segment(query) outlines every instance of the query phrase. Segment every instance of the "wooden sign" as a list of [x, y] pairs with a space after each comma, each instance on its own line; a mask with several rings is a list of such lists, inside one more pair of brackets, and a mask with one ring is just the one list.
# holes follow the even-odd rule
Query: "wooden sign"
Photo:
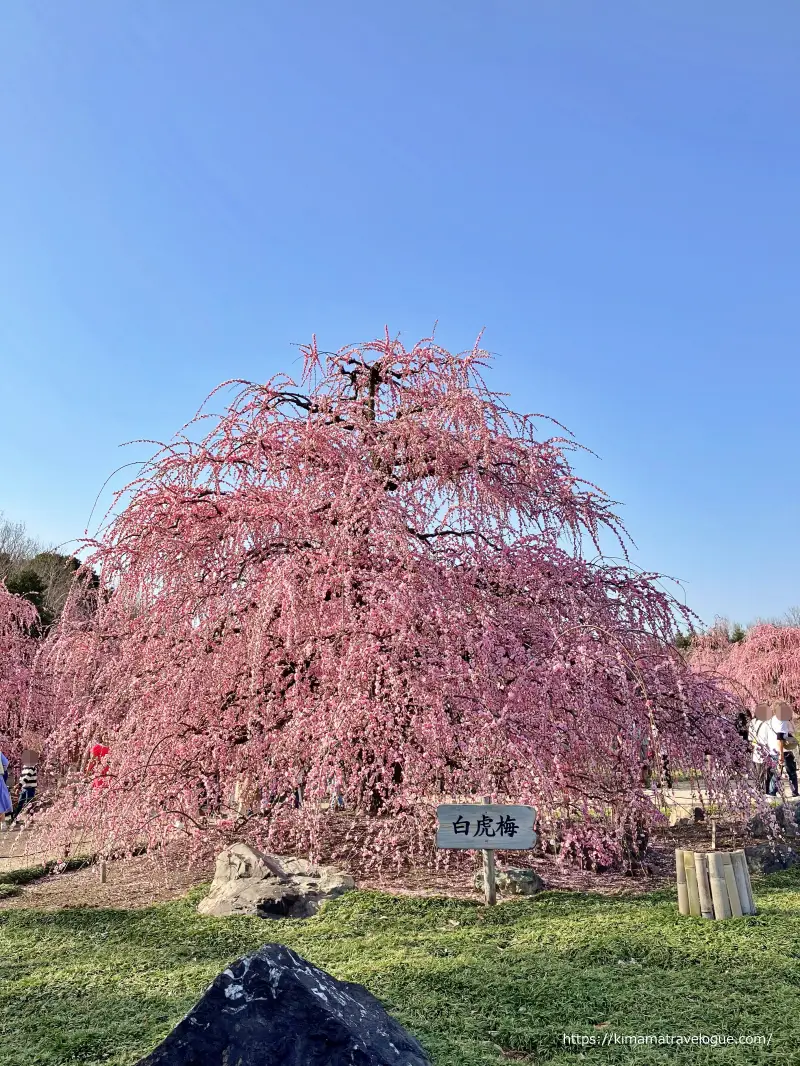
[[495, 850], [522, 850], [534, 847], [537, 837], [534, 828], [536, 813], [534, 807], [517, 805], [481, 804], [444, 804], [437, 807], [438, 827], [436, 837], [436, 848], [451, 849]]
[[532, 848], [537, 838], [534, 828], [536, 813], [534, 807], [519, 805], [501, 805], [489, 803], [490, 797], [486, 797], [483, 804], [442, 804], [437, 807], [437, 826], [436, 847], [446, 849], [464, 849], [481, 850], [483, 858], [484, 892], [487, 905], [494, 905], [496, 901], [496, 877], [494, 855], [495, 850], [520, 850]]

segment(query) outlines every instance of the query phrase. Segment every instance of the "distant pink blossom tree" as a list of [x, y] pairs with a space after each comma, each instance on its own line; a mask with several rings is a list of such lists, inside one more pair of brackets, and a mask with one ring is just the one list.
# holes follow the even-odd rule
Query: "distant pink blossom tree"
[[800, 699], [800, 626], [763, 623], [750, 627], [742, 640], [729, 641], [727, 627], [718, 625], [693, 639], [688, 659], [698, 674], [717, 679], [752, 711], [757, 703], [791, 698]]
[[[747, 755], [733, 725], [737, 699], [689, 668], [672, 646], [677, 616], [688, 616], [648, 575], [602, 557], [598, 543], [605, 532], [625, 543], [625, 533], [602, 491], [578, 479], [569, 463], [570, 438], [539, 434], [540, 416], [517, 415], [481, 380], [484, 352], [451, 354], [426, 339], [409, 350], [387, 337], [325, 356], [308, 346], [301, 383], [280, 376], [264, 384], [243, 383], [233, 404], [217, 418], [202, 441], [189, 428], [161, 450], [117, 499], [121, 509], [87, 559], [111, 593], [91, 616], [67, 606], [47, 659], [59, 692], [60, 720], [48, 746], [52, 763], [82, 762], [59, 805], [64, 830], [77, 821], [119, 848], [187, 834], [206, 844], [237, 833], [274, 848], [318, 846], [339, 802], [364, 854], [378, 861], [433, 858], [433, 808], [442, 797], [481, 797], [535, 804], [542, 834], [558, 836], [563, 853], [604, 865], [630, 861], [660, 816], [643, 784], [648, 764], [658, 786], [663, 764], [706, 769], [710, 789], [722, 798], [743, 784]], [[103, 781], [85, 770], [87, 753], [96, 742], [108, 746]]]
[[23, 749], [41, 742], [45, 728], [41, 718], [41, 702], [37, 697], [38, 689], [32, 685], [33, 668], [37, 647], [33, 634], [38, 625], [38, 613], [33, 604], [21, 596], [10, 593], [4, 583], [0, 580], [0, 749], [8, 758], [18, 760]]

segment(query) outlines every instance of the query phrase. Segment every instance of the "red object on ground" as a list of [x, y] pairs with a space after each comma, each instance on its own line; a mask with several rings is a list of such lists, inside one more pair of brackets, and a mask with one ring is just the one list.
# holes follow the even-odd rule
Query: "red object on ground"
[[95, 744], [91, 750], [91, 757], [87, 767], [87, 773], [95, 775], [92, 784], [93, 789], [102, 787], [108, 783], [105, 779], [109, 773], [109, 766], [104, 761], [110, 750], [107, 746], [100, 744]]

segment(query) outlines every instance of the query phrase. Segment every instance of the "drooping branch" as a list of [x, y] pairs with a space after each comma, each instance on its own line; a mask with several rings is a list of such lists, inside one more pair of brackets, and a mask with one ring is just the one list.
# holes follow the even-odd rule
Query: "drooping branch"
[[477, 350], [454, 356], [427, 340], [408, 350], [389, 337], [325, 356], [309, 347], [302, 387], [283, 377], [242, 391], [199, 441], [186, 426], [181, 438], [163, 448], [116, 500], [119, 509], [89, 557], [112, 593], [88, 621], [68, 603], [60, 630], [48, 646], [48, 667], [60, 694], [60, 719], [49, 744], [52, 763], [63, 765], [75, 749], [101, 740], [110, 747], [108, 783], [99, 789], [76, 777], [58, 815], [121, 839], [165, 839], [177, 832], [171, 811], [199, 841], [226, 834], [237, 794], [253, 795], [248, 830], [270, 846], [313, 845], [323, 813], [338, 794], [363, 824], [363, 847], [377, 862], [430, 854], [430, 803], [437, 796], [493, 795], [536, 804], [543, 824], [569, 833], [570, 845], [597, 862], [620, 860], [635, 825], [652, 825], [658, 815], [643, 787], [643, 765], [664, 754], [674, 765], [703, 766], [710, 729], [718, 738], [708, 784], [723, 795], [745, 755], [733, 725], [737, 700], [689, 669], [670, 647], [680, 607], [658, 589], [655, 578], [601, 558], [589, 563], [581, 546], [608, 531], [624, 540], [624, 529], [600, 490], [577, 479], [569, 463], [570, 439], [540, 436], [538, 419], [514, 413], [479, 377], [486, 358]]

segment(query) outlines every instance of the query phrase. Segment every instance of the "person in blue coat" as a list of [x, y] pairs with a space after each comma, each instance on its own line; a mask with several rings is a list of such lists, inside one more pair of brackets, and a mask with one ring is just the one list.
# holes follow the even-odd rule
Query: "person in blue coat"
[[9, 759], [0, 751], [0, 815], [4, 816], [6, 821], [10, 821], [13, 806], [7, 784]]

